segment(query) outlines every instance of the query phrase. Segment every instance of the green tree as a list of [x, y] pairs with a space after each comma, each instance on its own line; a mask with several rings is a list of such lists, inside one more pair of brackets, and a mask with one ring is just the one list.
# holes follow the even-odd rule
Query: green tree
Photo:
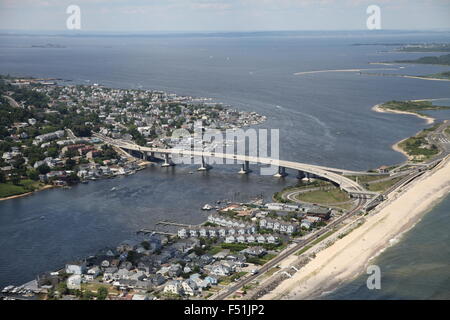
[[75, 172], [72, 172], [67, 178], [66, 180], [69, 185], [78, 183], [80, 180], [80, 179]]
[[30, 179], [35, 181], [39, 180], [39, 173], [34, 169], [29, 169], [27, 172], [28, 179], [29, 177]]
[[98, 300], [105, 300], [107, 298], [108, 294], [108, 289], [105, 287], [101, 287], [98, 289], [97, 296]]
[[20, 175], [16, 173], [13, 173], [11, 177], [11, 182], [15, 185], [19, 185], [20, 181]]
[[69, 291], [65, 282], [60, 282], [62, 283], [59, 283], [57, 287], [57, 291], [62, 295], [68, 294], [69, 292]]
[[50, 157], [54, 158], [58, 156], [58, 148], [56, 147], [49, 147], [47, 151], [47, 155]]
[[69, 158], [73, 158], [73, 157], [77, 156], [77, 154], [75, 150], [73, 149], [68, 149], [65, 153], [65, 157]]
[[65, 169], [68, 170], [73, 170], [73, 169], [76, 165], [76, 161], [72, 159], [67, 159], [65, 165]]
[[46, 174], [50, 172], [51, 171], [50, 167], [46, 164], [44, 164], [40, 165], [37, 169], [37, 171], [41, 174]]
[[95, 296], [95, 295], [92, 291], [88, 290], [87, 290], [82, 293], [82, 299], [85, 300], [90, 300], [94, 298]]

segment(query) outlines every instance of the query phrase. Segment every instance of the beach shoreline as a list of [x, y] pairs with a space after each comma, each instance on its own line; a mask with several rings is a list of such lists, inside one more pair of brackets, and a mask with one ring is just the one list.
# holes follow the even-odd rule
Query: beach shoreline
[[20, 194], [6, 197], [0, 198], [0, 201], [4, 201], [13, 199], [25, 197], [33, 195], [34, 193], [46, 190], [55, 188], [57, 186], [51, 185], [44, 185], [44, 186], [36, 190]]
[[424, 215], [428, 212], [450, 192], [450, 157], [446, 157], [438, 166], [404, 188], [401, 192], [397, 192], [389, 196], [385, 203], [368, 215], [365, 223], [344, 237], [318, 253], [309, 263], [291, 278], [283, 282], [275, 289], [260, 299], [313, 299], [330, 292], [343, 284], [348, 282], [365, 272], [368, 265], [380, 254], [416, 225]]
[[372, 111], [380, 113], [402, 114], [411, 115], [412, 115], [425, 120], [427, 125], [432, 124], [434, 123], [436, 119], [432, 117], [423, 115], [413, 112], [395, 110], [387, 108], [383, 108], [381, 104], [378, 104], [372, 107]]
[[411, 156], [405, 151], [400, 147], [400, 144], [410, 138], [406, 138], [397, 142], [390, 147], [395, 151], [400, 153], [404, 155], [407, 159], [409, 161], [413, 159], [413, 157]]

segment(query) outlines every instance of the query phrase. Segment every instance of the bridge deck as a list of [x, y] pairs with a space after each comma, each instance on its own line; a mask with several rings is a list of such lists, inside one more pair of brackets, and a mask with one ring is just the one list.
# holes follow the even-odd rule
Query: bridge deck
[[[307, 172], [319, 176], [336, 183], [340, 186], [340, 188], [349, 193], [355, 193], [370, 194], [371, 192], [366, 190], [354, 180], [343, 176], [344, 175], [360, 175], [363, 173], [358, 171], [345, 170], [302, 163], [255, 156], [234, 154], [221, 153], [208, 151], [201, 151], [181, 149], [174, 148], [170, 149], [144, 147], [124, 141], [111, 139], [102, 135], [96, 134], [97, 137], [110, 144], [118, 147], [141, 152], [152, 152], [156, 153], [177, 155], [184, 156], [211, 157], [239, 161], [243, 162], [248, 161], [251, 163], [257, 163], [265, 165], [279, 166], [291, 169]], [[335, 173], [340, 172], [341, 174]]]

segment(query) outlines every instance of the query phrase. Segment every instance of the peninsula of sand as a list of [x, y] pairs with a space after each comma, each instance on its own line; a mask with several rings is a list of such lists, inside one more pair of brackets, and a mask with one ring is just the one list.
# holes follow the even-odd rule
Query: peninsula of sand
[[402, 234], [412, 228], [421, 218], [425, 213], [450, 192], [450, 159], [448, 155], [437, 167], [425, 173], [419, 178], [398, 192], [390, 194], [387, 200], [366, 217], [366, 222], [359, 227], [320, 252], [305, 266], [291, 278], [283, 282], [271, 292], [262, 297], [262, 299], [309, 299], [316, 298], [321, 294], [331, 290], [365, 272], [372, 259], [380, 253]]
[[[426, 124], [431, 124], [435, 122], [435, 119], [429, 116], [423, 115], [418, 113], [407, 111], [403, 111], [391, 109], [385, 107], [380, 104], [378, 104], [373, 107], [372, 108], [373, 111], [381, 113], [385, 113], [402, 114], [412, 115], [420, 118], [426, 120]], [[426, 101], [424, 100], [413, 100], [416, 101]]]

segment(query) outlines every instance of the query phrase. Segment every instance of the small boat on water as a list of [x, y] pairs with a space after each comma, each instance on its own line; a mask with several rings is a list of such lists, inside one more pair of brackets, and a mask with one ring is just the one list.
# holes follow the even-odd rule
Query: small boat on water
[[118, 190], [116, 189], [118, 188], [114, 187], [110, 189], [112, 190], [110, 191], [113, 191]]
[[202, 210], [208, 211], [214, 208], [210, 205], [209, 204], [205, 204], [202, 208]]

